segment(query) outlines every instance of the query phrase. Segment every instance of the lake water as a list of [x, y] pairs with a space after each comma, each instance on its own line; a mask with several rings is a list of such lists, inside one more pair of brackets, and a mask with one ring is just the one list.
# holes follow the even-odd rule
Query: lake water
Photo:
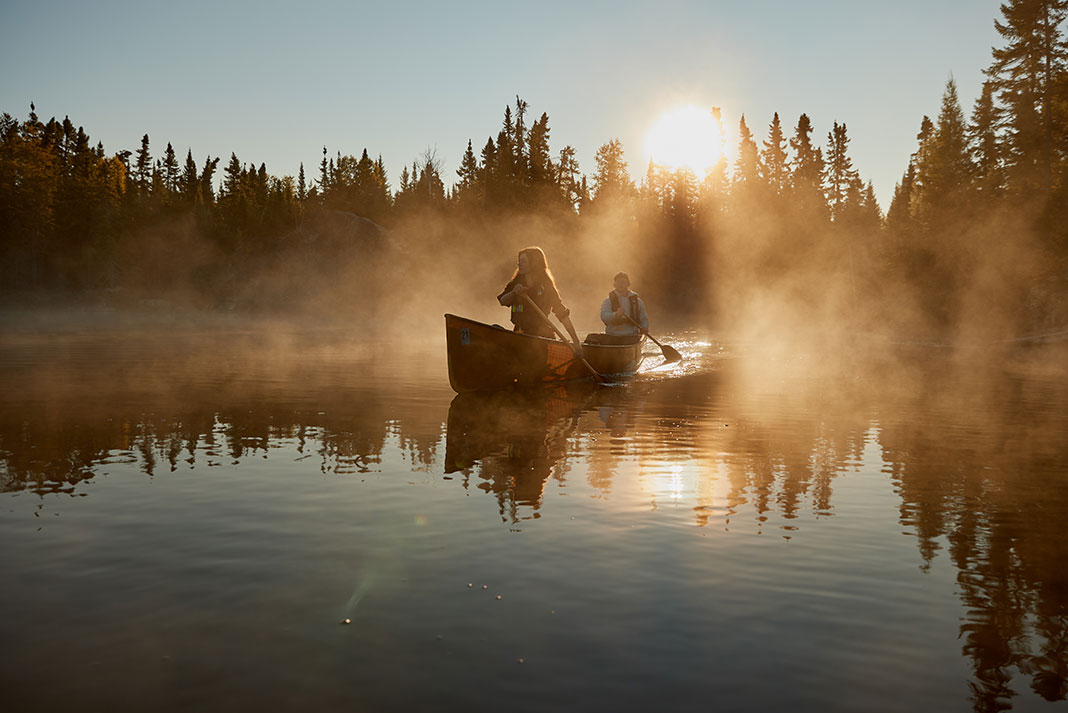
[[180, 328], [167, 331], [9, 332], [0, 341], [0, 699], [5, 710], [413, 710], [1064, 711], [1068, 662], [1068, 367], [1043, 347], [993, 358], [904, 345], [785, 355], [682, 336], [664, 338], [688, 357], [674, 368], [652, 355], [636, 379], [621, 386], [576, 385], [533, 392], [456, 396], [449, 390], [442, 334], [422, 345], [368, 344], [334, 332]]

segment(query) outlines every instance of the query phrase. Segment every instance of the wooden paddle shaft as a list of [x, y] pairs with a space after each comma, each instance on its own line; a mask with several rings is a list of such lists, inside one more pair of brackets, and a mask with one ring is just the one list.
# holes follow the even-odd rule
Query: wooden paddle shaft
[[[550, 321], [548, 316], [537, 306], [529, 296], [523, 293], [522, 298], [526, 304], [530, 306], [553, 331], [559, 338], [567, 342], [567, 339], [561, 331]], [[604, 380], [601, 374], [594, 369], [583, 356], [575, 356], [591, 373], [599, 382]]]
[[652, 335], [630, 316], [625, 314], [626, 318], [637, 327], [643, 333], [651, 339], [655, 344], [661, 348], [664, 358], [669, 362], [678, 361], [682, 359], [681, 355], [675, 348], [663, 344]]
[[646, 330], [635, 320], [629, 315], [623, 315], [632, 323], [639, 328], [640, 332], [643, 333], [651, 339], [654, 343], [663, 348], [663, 345], [652, 335]]

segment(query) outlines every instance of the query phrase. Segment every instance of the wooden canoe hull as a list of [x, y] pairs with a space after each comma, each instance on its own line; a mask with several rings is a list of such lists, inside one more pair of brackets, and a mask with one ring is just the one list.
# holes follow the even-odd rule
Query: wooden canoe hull
[[[590, 378], [590, 373], [582, 363], [575, 359], [568, 345], [558, 340], [518, 333], [499, 326], [489, 325], [454, 315], [445, 314], [450, 385], [458, 393], [551, 383]], [[644, 338], [637, 343], [624, 345], [599, 345], [584, 343], [584, 356], [593, 368], [605, 375], [629, 374], [637, 370], [642, 360]]]

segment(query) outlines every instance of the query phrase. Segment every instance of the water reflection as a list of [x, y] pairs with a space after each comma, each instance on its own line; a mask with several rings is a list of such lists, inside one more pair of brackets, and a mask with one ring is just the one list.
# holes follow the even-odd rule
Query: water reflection
[[[685, 507], [688, 522], [704, 530], [740, 531], [789, 539], [843, 513], [872, 511], [883, 501], [841, 500], [851, 478], [885, 478], [896, 497], [896, 522], [915, 539], [917, 565], [928, 574], [940, 556], [952, 561], [961, 605], [960, 641], [972, 669], [970, 688], [974, 710], [1006, 710], [1027, 689], [1046, 701], [1064, 701], [1068, 676], [1068, 549], [1062, 545], [1068, 507], [1068, 382], [1060, 371], [1048, 374], [932, 359], [880, 363], [878, 368], [828, 379], [789, 374], [788, 366], [721, 368], [709, 363], [682, 375], [648, 375], [622, 387], [564, 386], [538, 391], [451, 396], [439, 375], [413, 377], [416, 367], [396, 378], [374, 352], [354, 358], [293, 361], [198, 358], [137, 360], [122, 370], [122, 378], [79, 371], [83, 356], [43, 365], [9, 359], [3, 384], [7, 397], [0, 412], [0, 491], [86, 495], [80, 484], [122, 463], [151, 478], [189, 468], [233, 466], [250, 468], [264, 460], [313, 461], [327, 477], [396, 476], [397, 463], [494, 499], [498, 515], [513, 529], [546, 526], [535, 522], [564, 501], [552, 497], [558, 487], [611, 503], [641, 502], [645, 511]], [[863, 558], [838, 541], [826, 556]]]
[[469, 487], [472, 472], [477, 472], [480, 482], [475, 486], [497, 498], [501, 516], [511, 523], [538, 517], [546, 484], [551, 476], [563, 481], [566, 470], [556, 464], [567, 455], [569, 439], [578, 427], [584, 399], [593, 392], [587, 388], [558, 386], [542, 390], [460, 394], [455, 397], [449, 407], [444, 473], [462, 472], [465, 487]]
[[1002, 373], [965, 375], [956, 370], [939, 373], [924, 381], [924, 390], [894, 404], [911, 417], [888, 424], [880, 440], [901, 499], [901, 521], [916, 534], [924, 568], [938, 555], [943, 539], [956, 569], [959, 593], [965, 608], [961, 628], [962, 651], [972, 660], [974, 679], [970, 685], [976, 710], [1008, 710], [1017, 694], [1011, 669], [1016, 668], [1036, 694], [1049, 701], [1063, 701], [1068, 691], [1068, 550], [1063, 546], [1064, 524], [1068, 506], [1068, 387], [1063, 377], [1038, 380]]
[[965, 607], [961, 625], [962, 652], [973, 662], [972, 698], [975, 711], [1008, 710], [1015, 695], [1014, 678], [1021, 675], [1035, 694], [1048, 701], [1064, 701], [1068, 686], [1068, 548], [1063, 547], [1063, 523], [1068, 510], [1068, 391], [1062, 378], [1034, 381], [1008, 371], [978, 373], [984, 366], [937, 361], [923, 370], [889, 371], [837, 383], [832, 394], [825, 383], [777, 382], [756, 386], [716, 371], [660, 381], [640, 381], [625, 388], [457, 397], [450, 407], [445, 470], [479, 474], [482, 489], [496, 496], [505, 520], [537, 518], [547, 480], [566, 481], [569, 457], [585, 455], [588, 483], [606, 497], [628, 460], [637, 463], [638, 478], [654, 482], [646, 491], [652, 507], [688, 488], [696, 525], [722, 524], [725, 529], [748, 507], [760, 531], [775, 517], [782, 535], [788, 539], [803, 511], [817, 518], [833, 516], [834, 481], [869, 466], [889, 475], [900, 500], [900, 521], [916, 538], [921, 569], [928, 571], [944, 540], [957, 572], [958, 592]]

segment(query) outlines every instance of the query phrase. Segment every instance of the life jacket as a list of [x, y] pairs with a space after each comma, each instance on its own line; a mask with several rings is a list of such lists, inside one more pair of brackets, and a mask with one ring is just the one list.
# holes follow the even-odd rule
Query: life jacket
[[[636, 323], [641, 324], [640, 315], [638, 304], [638, 294], [633, 292], [629, 295], [630, 311], [630, 316]], [[613, 312], [617, 312], [620, 308], [620, 300], [615, 289], [609, 293], [609, 298]]]
[[[531, 334], [550, 337], [554, 335], [552, 330], [534, 310], [529, 309], [523, 300], [511, 305], [510, 312], [510, 319], [516, 330]], [[528, 295], [547, 315], [552, 305], [541, 306], [542, 297], [549, 289], [539, 281], [530, 288]]]

